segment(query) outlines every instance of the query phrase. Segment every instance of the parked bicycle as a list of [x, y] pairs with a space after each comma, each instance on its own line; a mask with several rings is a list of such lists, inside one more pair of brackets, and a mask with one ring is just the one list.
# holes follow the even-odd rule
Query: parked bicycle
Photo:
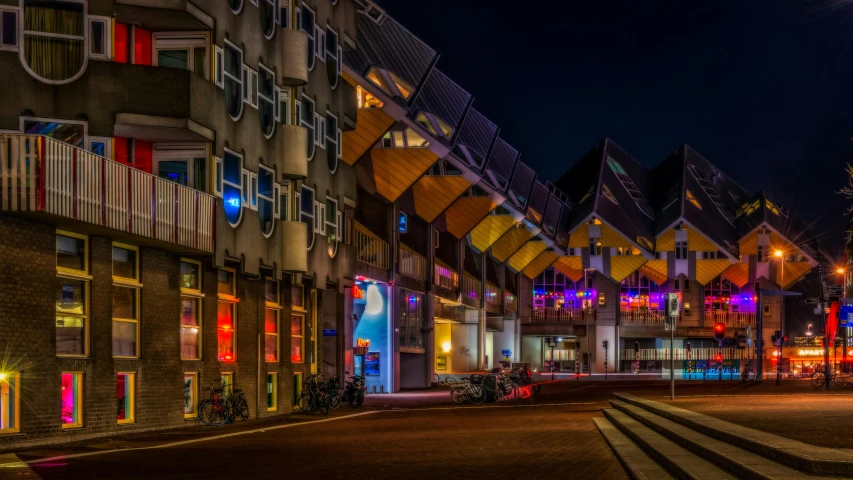
[[336, 376], [329, 379], [325, 387], [326, 389], [326, 394], [328, 398], [330, 408], [335, 409], [339, 408], [342, 403], [342, 396], [340, 382], [340, 378]]
[[452, 387], [450, 395], [452, 400], [456, 403], [468, 403], [477, 404], [489, 401], [503, 401], [516, 399], [523, 395], [522, 388], [510, 378], [500, 372], [492, 372], [488, 374], [473, 374], [467, 378], [467, 382], [456, 385]]
[[[836, 370], [830, 373], [829, 381], [834, 383], [841, 388], [848, 388], [853, 387], [853, 374], [848, 373], [838, 370]], [[811, 385], [817, 389], [826, 385], [827, 381], [825, 373], [821, 371], [818, 371], [813, 374], [811, 378]]]
[[295, 404], [294, 408], [306, 413], [314, 413], [319, 411], [325, 415], [328, 414], [330, 406], [329, 399], [327, 395], [327, 384], [320, 373], [304, 378], [302, 393]]
[[245, 394], [242, 389], [238, 388], [238, 384], [234, 383], [232, 390], [231, 395], [225, 399], [227, 410], [229, 417], [229, 422], [233, 423], [239, 416], [243, 421], [247, 421], [249, 417], [249, 411], [248, 404], [245, 398]]
[[745, 368], [741, 374], [741, 382], [751, 382], [755, 381], [757, 377], [757, 373], [755, 369], [749, 368]]
[[229, 419], [228, 408], [223, 397], [223, 389], [214, 386], [220, 381], [216, 380], [204, 390], [210, 392], [210, 398], [199, 405], [197, 410], [199, 419], [205, 424], [211, 426], [220, 426], [225, 424]]
[[462, 382], [455, 377], [449, 375], [442, 378], [439, 374], [435, 374], [433, 383], [438, 386], [452, 386]]

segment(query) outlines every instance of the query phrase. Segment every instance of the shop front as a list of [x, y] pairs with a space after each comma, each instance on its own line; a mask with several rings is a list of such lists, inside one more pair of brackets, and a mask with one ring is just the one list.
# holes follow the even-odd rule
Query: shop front
[[[807, 346], [805, 347], [783, 347], [780, 361], [778, 347], [769, 347], [765, 349], [765, 366], [767, 374], [775, 374], [778, 366], [782, 375], [787, 377], [802, 378], [810, 377], [816, 372], [824, 370], [824, 348], [820, 346]], [[842, 348], [830, 349], [829, 360], [830, 365], [843, 363], [843, 353]], [[853, 359], [853, 349], [849, 349], [847, 353], [848, 361]]]
[[352, 286], [353, 312], [353, 331], [354, 375], [364, 375], [368, 393], [388, 393], [393, 391], [393, 375], [394, 369], [393, 340], [391, 333], [390, 288], [387, 284], [373, 281], [361, 277]]

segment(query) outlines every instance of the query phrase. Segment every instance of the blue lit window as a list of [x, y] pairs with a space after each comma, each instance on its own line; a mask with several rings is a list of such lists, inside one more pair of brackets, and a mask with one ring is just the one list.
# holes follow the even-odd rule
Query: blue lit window
[[242, 215], [242, 207], [241, 198], [243, 189], [241, 175], [242, 177], [242, 157], [233, 152], [226, 150], [223, 159], [223, 201], [226, 218], [231, 225], [236, 227], [240, 222]]
[[408, 229], [408, 217], [406, 213], [401, 211], [399, 214], [398, 224], [400, 233], [407, 233]]

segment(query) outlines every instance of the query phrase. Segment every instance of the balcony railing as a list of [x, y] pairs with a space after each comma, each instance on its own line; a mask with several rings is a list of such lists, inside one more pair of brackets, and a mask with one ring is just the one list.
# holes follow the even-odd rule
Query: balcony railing
[[620, 309], [620, 323], [658, 323], [663, 324], [665, 317], [665, 311], [661, 310], [631, 309]]
[[504, 293], [504, 307], [506, 310], [510, 310], [514, 312], [518, 312], [518, 299], [516, 295], [510, 292], [505, 290]]
[[38, 135], [0, 134], [0, 193], [2, 210], [43, 212], [100, 226], [131, 234], [171, 243], [206, 252], [214, 252], [214, 218], [216, 201], [214, 196], [166, 180], [53, 139]]
[[486, 281], [485, 292], [485, 307], [487, 312], [492, 313], [500, 313], [502, 304], [501, 292], [500, 288]]
[[572, 308], [534, 307], [532, 316], [523, 318], [522, 323], [533, 324], [583, 325], [596, 321], [596, 310], [592, 309]]
[[[657, 360], [669, 360], [670, 356], [670, 349], [666, 348], [659, 349], [639, 349], [639, 353], [632, 349], [628, 349], [622, 350], [622, 356], [619, 358], [623, 361], [636, 361], [638, 357], [640, 361]], [[717, 354], [721, 353], [720, 349], [716, 348], [692, 348], [688, 356], [687, 349], [681, 348], [676, 348], [673, 352], [673, 356], [676, 361], [683, 360], [715, 360]], [[728, 348], [722, 348], [722, 360], [742, 360], [755, 359], [755, 353], [753, 348], [744, 349]]]
[[426, 258], [417, 253], [413, 250], [401, 243], [399, 245], [399, 272], [401, 275], [421, 281], [426, 281], [427, 275]]
[[353, 222], [354, 236], [354, 244], [356, 248], [356, 254], [357, 260], [377, 267], [383, 269], [388, 270], [390, 265], [389, 258], [389, 244], [371, 232], [365, 227], [356, 221]]
[[481, 284], [480, 280], [465, 272], [462, 278], [462, 299], [465, 304], [473, 308], [479, 308], [480, 295], [481, 289]]
[[715, 311], [705, 311], [705, 317], [707, 321], [719, 322], [734, 326], [743, 325], [754, 325], [756, 322], [756, 313], [736, 312], [732, 312], [717, 310]]
[[439, 286], [451, 290], [456, 290], [458, 287], [458, 275], [450, 266], [438, 259], [435, 259], [435, 263], [434, 267], [435, 273], [434, 283]]

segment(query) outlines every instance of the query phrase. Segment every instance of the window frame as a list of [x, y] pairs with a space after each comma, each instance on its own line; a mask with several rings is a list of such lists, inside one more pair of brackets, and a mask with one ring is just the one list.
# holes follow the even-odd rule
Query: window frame
[[[88, 358], [90, 354], [90, 331], [91, 323], [90, 319], [91, 295], [91, 283], [92, 277], [89, 273], [90, 263], [90, 245], [88, 236], [64, 230], [57, 229], [55, 235], [78, 239], [84, 241], [84, 270], [77, 270], [56, 266], [56, 277], [80, 281], [84, 282], [85, 291], [83, 297], [83, 314], [64, 313], [60, 316], [78, 318], [82, 319], [84, 332], [83, 339], [83, 353], [79, 354], [55, 353], [58, 358], [68, 357], [71, 358]], [[54, 328], [56, 328], [56, 321], [54, 318]], [[54, 317], [59, 314], [55, 310]]]
[[[113, 39], [112, 28], [112, 18], [110, 17], [95, 15], [87, 15], [88, 22], [86, 26], [88, 35], [87, 48], [89, 51], [89, 58], [93, 60], [101, 60], [108, 61], [112, 60], [112, 43]], [[94, 38], [92, 23], [104, 23], [104, 36], [103, 40], [104, 48], [104, 53], [94, 53], [92, 50], [92, 41]]]
[[198, 361], [203, 359], [203, 299], [205, 296], [203, 292], [203, 264], [199, 261], [182, 257], [179, 260], [179, 268], [181, 263], [193, 264], [198, 267], [198, 289], [180, 287], [180, 297], [187, 297], [196, 303], [196, 325], [187, 325], [182, 322], [180, 316], [178, 319], [179, 327], [179, 331], [184, 328], [197, 328], [197, 357], [184, 357], [182, 348], [180, 355], [181, 360]]
[[[323, 135], [325, 138], [325, 145], [322, 147], [326, 150], [327, 160], [327, 165], [329, 168], [331, 174], [335, 174], [339, 166], [339, 157], [338, 152], [340, 151], [340, 147], [338, 144], [338, 137], [337, 133], [339, 129], [338, 117], [327, 110], [325, 120], [323, 126]], [[330, 118], [334, 120], [334, 137], [329, 136], [329, 131], [330, 125], [329, 120]], [[334, 160], [334, 169], [329, 164], [330, 156], [333, 156]], [[330, 151], [330, 142], [334, 144], [334, 151]]]
[[[317, 40], [316, 35], [317, 26], [316, 25], [316, 12], [304, 2], [302, 2], [301, 7], [297, 8], [297, 29], [304, 31], [307, 35], [309, 40], [308, 47], [312, 50], [308, 54], [308, 60], [309, 64], [307, 66], [309, 72], [315, 68], [316, 64], [316, 55], [315, 53]], [[310, 32], [303, 27], [304, 11], [310, 11], [313, 19], [311, 23], [311, 30]], [[314, 42], [313, 48], [311, 48], [310, 40]]]
[[[316, 151], [317, 122], [316, 105], [315, 100], [303, 92], [301, 100], [297, 103], [298, 121], [298, 125], [310, 130], [309, 134], [307, 137], [307, 144], [306, 148], [310, 148], [310, 155], [307, 155], [309, 162], [313, 161]], [[306, 121], [303, 118], [304, 105], [306, 102], [312, 104], [312, 118], [310, 124]]]
[[[232, 120], [237, 121], [241, 118], [245, 110], [243, 104], [245, 100], [247, 90], [243, 74], [246, 68], [243, 63], [244, 53], [242, 49], [235, 44], [226, 39], [224, 40], [223, 55], [223, 88], [227, 89], [227, 82], [229, 79], [240, 85], [239, 101], [240, 109], [236, 116], [228, 112], [229, 116]], [[240, 73], [236, 76], [228, 72], [227, 68], [227, 48], [232, 49], [239, 53]], [[226, 101], [226, 111], [228, 106]]]
[[[187, 50], [187, 70], [203, 76], [206, 80], [210, 80], [210, 66], [211, 62], [209, 56], [211, 51], [210, 44], [210, 38], [208, 32], [190, 31], [164, 31], [162, 32], [152, 32], [152, 66], [159, 66], [159, 58], [158, 54], [160, 50]], [[205, 72], [195, 72], [195, 49], [205, 48], [205, 58], [203, 64], [205, 67]], [[174, 42], [173, 45], [164, 45], [163, 42]]]
[[[89, 59], [89, 27], [88, 0], [66, 0], [66, 3], [81, 4], [82, 21], [82, 35], [69, 35], [36, 30], [28, 30], [24, 29], [26, 8], [25, 2], [22, 0], [20, 4], [21, 8], [17, 18], [19, 31], [17, 32], [19, 44], [18, 52], [20, 61], [23, 67], [28, 73], [41, 82], [52, 85], [61, 85], [73, 82], [80, 78], [87, 70]], [[60, 39], [78, 41], [82, 42], [82, 62], [78, 71], [68, 78], [57, 80], [50, 79], [35, 72], [28, 63], [26, 56], [26, 49], [25, 45], [27, 36], [36, 36], [44, 38]]]
[[[307, 217], [312, 219], [312, 225], [307, 229], [312, 236], [312, 241], [307, 245], [307, 250], [311, 251], [316, 243], [317, 224], [316, 211], [316, 190], [309, 186], [303, 184], [300, 193], [300, 199], [299, 206], [300, 210], [299, 222], [308, 223], [303, 221], [303, 217]], [[311, 212], [306, 212], [302, 207], [302, 198], [304, 197], [303, 192], [309, 189], [312, 193]]]
[[[11, 434], [15, 434], [20, 432], [20, 395], [21, 391], [20, 384], [20, 371], [5, 372], [5, 378], [0, 381], [0, 397], [3, 397], [3, 384], [7, 390], [6, 396], [6, 401], [0, 402], [3, 406], [0, 412], [0, 427], [5, 424], [9, 424], [11, 416], [12, 427], [0, 428], [0, 436]], [[12, 396], [12, 401], [8, 400], [8, 396]]]
[[[278, 376], [279, 376], [278, 372], [268, 372], [267, 375], [268, 379], [267, 384], [267, 396], [268, 394], [267, 403], [267, 412], [278, 412]], [[272, 377], [272, 392], [269, 391], [270, 382], [269, 381], [269, 377]], [[270, 402], [270, 394], [271, 398], [272, 402]], [[269, 404], [272, 403], [272, 406]]]
[[[306, 312], [302, 309], [296, 309], [296, 306], [291, 313], [291, 330], [294, 317], [299, 317], [301, 324], [300, 335], [296, 335], [291, 332], [291, 363], [305, 363], [305, 320]], [[301, 342], [300, 351], [300, 356], [298, 360], [294, 359], [292, 344], [293, 340], [298, 338]]]
[[[13, 51], [17, 52], [20, 48], [21, 33], [20, 32], [21, 27], [20, 22], [22, 15], [20, 8], [9, 5], [0, 5], [0, 51]], [[15, 15], [14, 23], [15, 27], [14, 37], [15, 45], [2, 44], [3, 33], [2, 28], [2, 17], [3, 13], [11, 13]]]
[[[275, 311], [277, 328], [274, 334], [268, 333], [264, 328], [264, 357], [265, 363], [281, 363], [281, 315], [282, 311], [281, 294], [281, 282], [272, 278], [268, 276], [264, 278], [266, 287], [266, 282], [270, 281], [275, 282], [277, 294], [277, 302], [271, 302], [264, 299], [265, 315], [267, 310]], [[269, 336], [275, 336], [276, 346], [275, 359], [270, 361], [267, 357], [266, 346], [266, 338]]]
[[125, 412], [125, 419], [117, 419], [117, 424], [132, 424], [136, 421], [135, 416], [136, 372], [116, 372], [116, 381], [118, 381], [118, 376], [125, 376], [126, 388], [127, 393], [126, 397], [129, 397], [126, 404], [127, 406]]
[[235, 268], [225, 267], [218, 267], [217, 271], [225, 271], [231, 273], [231, 294], [218, 293], [218, 279], [217, 282], [217, 312], [220, 304], [224, 303], [228, 304], [231, 311], [232, 326], [231, 327], [232, 334], [231, 339], [231, 350], [233, 359], [222, 359], [219, 354], [220, 342], [218, 335], [220, 327], [217, 319], [217, 361], [221, 363], [233, 363], [237, 361], [238, 352], [237, 351], [237, 324], [238, 320], [236, 307], [239, 302], [236, 289], [236, 280], [237, 276]]
[[214, 156], [214, 170], [212, 178], [213, 186], [212, 190], [215, 196], [222, 198], [223, 196], [223, 185], [224, 169], [223, 158], [218, 156]]
[[258, 173], [247, 170], [249, 182], [248, 193], [248, 205], [251, 210], [258, 211]]
[[[261, 29], [264, 36], [267, 40], [272, 40], [275, 36], [276, 29], [276, 25], [280, 23], [279, 18], [280, 12], [280, 8], [277, 0], [259, 0], [272, 6], [272, 27], [270, 33], [268, 34]], [[258, 3], [258, 0], [252, 0], [256, 5], [259, 9], [259, 16], [262, 14], [263, 6]], [[262, 28], [262, 21], [261, 26]]]
[[[207, 186], [209, 177], [208, 166], [210, 155], [208, 143], [194, 142], [196, 143], [157, 143], [152, 145], [152, 174], [158, 178], [164, 178], [159, 176], [159, 164], [161, 161], [180, 160], [187, 160], [187, 174], [188, 183], [187, 187], [197, 190], [203, 190]], [[197, 161], [204, 165], [204, 178], [200, 179], [200, 185], [196, 184], [195, 174]], [[177, 182], [172, 182], [180, 185], [184, 184]], [[163, 180], [172, 181], [167, 179]]]
[[[277, 213], [278, 208], [276, 198], [277, 198], [278, 184], [274, 182], [276, 177], [274, 170], [259, 163], [259, 172], [254, 176], [256, 188], [256, 197], [255, 201], [256, 205], [253, 209], [259, 212], [259, 223], [261, 219], [261, 216], [259, 207], [261, 201], [269, 201], [272, 209], [272, 227], [268, 233], [262, 230], [262, 233], [265, 238], [269, 238], [274, 234], [276, 222], [274, 221], [278, 218]], [[267, 197], [262, 194], [261, 195], [259, 182], [261, 170], [266, 172], [271, 176], [272, 188], [271, 197]]]
[[223, 156], [223, 169], [222, 184], [223, 200], [224, 198], [224, 187], [228, 186], [239, 190], [238, 205], [231, 205], [240, 208], [240, 215], [235, 223], [231, 223], [226, 214], [226, 219], [233, 228], [237, 228], [241, 223], [244, 216], [244, 210], [245, 204], [244, 199], [245, 193], [244, 195], [245, 186], [243, 186], [244, 178], [243, 174], [246, 170], [243, 168], [244, 162], [244, 158], [242, 154], [228, 148], [224, 148], [225, 155], [231, 154], [239, 160], [239, 173], [240, 183], [236, 184], [226, 179], [224, 175], [224, 162], [225, 156]]
[[223, 48], [217, 45], [213, 45], [213, 54], [214, 52], [213, 61], [213, 80], [215, 85], [221, 89], [224, 89], [224, 52]]
[[184, 371], [184, 388], [186, 392], [186, 381], [187, 377], [191, 377], [192, 381], [191, 391], [192, 399], [192, 412], [190, 413], [183, 412], [184, 420], [193, 420], [198, 418], [199, 394], [200, 391], [198, 383], [199, 376], [199, 372], [188, 372]]
[[[278, 89], [275, 82], [276, 76], [274, 71], [264, 65], [259, 63], [258, 73], [256, 74], [257, 88], [257, 93], [255, 97], [256, 108], [258, 109], [262, 133], [266, 139], [272, 138], [275, 133], [275, 128], [277, 121], [277, 114], [279, 106], [276, 100]], [[263, 120], [260, 107], [261, 102], [267, 102], [271, 105], [272, 111], [272, 120], [269, 133], [263, 131]], [[267, 97], [261, 93], [260, 87], [261, 85], [260, 75], [262, 71], [270, 74], [272, 89], [271, 96]], [[260, 0], [266, 2], [270, 0]]]
[[[325, 209], [323, 221], [325, 225], [326, 238], [328, 246], [328, 251], [330, 258], [335, 258], [339, 250], [340, 242], [341, 244], [340, 235], [341, 229], [340, 220], [341, 216], [338, 207], [339, 205], [337, 199], [327, 196], [326, 197]], [[335, 220], [334, 224], [327, 221], [330, 203], [334, 203]], [[335, 235], [336, 239], [334, 243], [334, 250], [332, 250], [332, 245], [329, 239], [328, 234], [330, 224], [335, 230]]]
[[[74, 399], [76, 407], [78, 420], [76, 423], [70, 424], [64, 422], [60, 425], [62, 429], [75, 429], [84, 427], [85, 423], [83, 418], [84, 412], [84, 372], [80, 371], [62, 371], [60, 375], [60, 381], [64, 375], [71, 375], [75, 377], [78, 386], [77, 389], [77, 393]], [[60, 420], [62, 420], [61, 409], [60, 407]], [[59, 385], [62, 386], [61, 380]]]
[[113, 242], [111, 247], [135, 252], [135, 278], [119, 277], [113, 272], [112, 276], [113, 284], [113, 295], [116, 287], [131, 289], [135, 295], [134, 304], [134, 319], [117, 318], [111, 315], [111, 318], [113, 326], [116, 322], [125, 323], [131, 323], [135, 325], [136, 335], [135, 350], [134, 355], [117, 355], [113, 351], [113, 358], [126, 358], [135, 359], [140, 357], [140, 315], [141, 311], [140, 300], [140, 291], [143, 286], [140, 282], [140, 254], [139, 247], [117, 242]]
[[112, 150], [112, 146], [113, 140], [111, 137], [87, 136], [85, 143], [87, 151], [94, 153], [92, 149], [93, 144], [100, 143], [104, 144], [104, 158], [113, 159]]

